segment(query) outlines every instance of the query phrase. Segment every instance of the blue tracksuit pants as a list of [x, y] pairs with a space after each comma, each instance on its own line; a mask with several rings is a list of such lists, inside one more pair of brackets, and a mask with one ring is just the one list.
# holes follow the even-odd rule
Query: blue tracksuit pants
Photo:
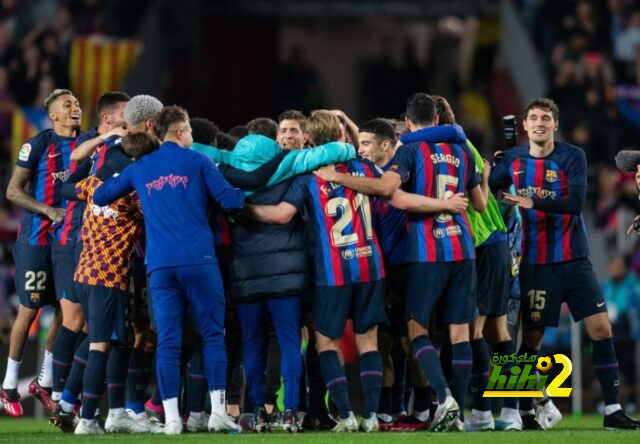
[[163, 400], [178, 397], [180, 386], [180, 359], [184, 315], [187, 305], [191, 306], [200, 329], [203, 347], [205, 376], [209, 390], [224, 390], [226, 382], [226, 369], [227, 363], [224, 334], [225, 301], [221, 276], [217, 263], [161, 268], [154, 270], [149, 277], [158, 339], [157, 354], [157, 374], [160, 393]]

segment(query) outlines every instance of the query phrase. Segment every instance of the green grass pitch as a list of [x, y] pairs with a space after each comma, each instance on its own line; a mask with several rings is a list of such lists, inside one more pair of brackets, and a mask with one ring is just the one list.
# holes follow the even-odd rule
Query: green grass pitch
[[302, 442], [307, 443], [358, 444], [409, 443], [413, 444], [421, 442], [451, 444], [461, 443], [482, 444], [498, 444], [502, 443], [515, 444], [545, 444], [554, 442], [588, 444], [602, 444], [606, 441], [618, 443], [640, 443], [640, 431], [607, 431], [602, 428], [602, 416], [586, 415], [581, 417], [565, 417], [554, 430], [538, 432], [503, 432], [445, 433], [439, 434], [426, 432], [400, 433], [383, 432], [370, 434], [359, 433], [355, 434], [310, 433], [288, 434], [276, 432], [264, 435], [249, 433], [237, 435], [197, 434], [186, 434], [169, 438], [162, 435], [109, 435], [94, 437], [79, 437], [63, 434], [43, 419], [12, 419], [4, 417], [0, 418], [0, 443], [19, 442], [39, 442], [43, 443], [54, 442], [109, 442], [120, 444], [133, 443], [138, 444], [168, 442], [205, 443], [248, 443], [252, 444], [265, 443], [290, 444]]

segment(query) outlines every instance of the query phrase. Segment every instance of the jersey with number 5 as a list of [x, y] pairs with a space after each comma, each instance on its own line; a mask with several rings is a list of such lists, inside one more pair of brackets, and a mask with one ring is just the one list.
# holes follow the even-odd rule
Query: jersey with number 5
[[[376, 234], [373, 229], [372, 216], [373, 198], [338, 185], [327, 182], [313, 174], [306, 174], [295, 179], [283, 200], [295, 206], [299, 211], [306, 208], [312, 233], [310, 237], [314, 243], [315, 285], [328, 286], [340, 286], [357, 283], [374, 281], [384, 278], [384, 267], [381, 249]], [[336, 165], [336, 170], [341, 173], [369, 177], [379, 177], [381, 173], [373, 163], [359, 160], [352, 160], [346, 163]]]
[[[457, 193], [463, 193], [479, 185], [480, 179], [472, 154], [466, 144], [459, 144], [418, 142], [400, 146], [392, 162], [407, 171], [411, 177], [402, 185], [405, 191], [433, 198], [448, 198]], [[476, 258], [472, 234], [466, 212], [464, 211], [458, 214], [442, 213], [409, 213], [409, 244], [407, 262], [451, 262]]]

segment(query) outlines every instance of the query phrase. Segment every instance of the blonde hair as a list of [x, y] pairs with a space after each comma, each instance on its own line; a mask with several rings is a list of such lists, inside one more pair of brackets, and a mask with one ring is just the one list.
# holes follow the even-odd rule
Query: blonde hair
[[326, 110], [314, 110], [306, 122], [306, 130], [315, 145], [321, 145], [328, 142], [337, 141], [339, 137], [341, 128], [340, 125], [340, 121], [336, 115]]

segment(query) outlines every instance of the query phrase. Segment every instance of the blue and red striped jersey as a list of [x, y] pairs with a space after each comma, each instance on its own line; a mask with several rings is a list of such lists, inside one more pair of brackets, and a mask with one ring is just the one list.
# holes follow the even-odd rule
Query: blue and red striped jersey
[[[392, 206], [384, 199], [378, 198], [374, 200], [374, 224], [375, 230], [378, 235], [384, 259], [385, 266], [398, 266], [402, 265], [406, 262], [408, 243], [408, 224], [407, 213]], [[394, 163], [392, 161], [382, 167], [382, 171], [388, 171]], [[401, 179], [406, 180], [407, 176]], [[399, 172], [399, 168], [394, 171]]]
[[[84, 201], [69, 201], [67, 205], [67, 211], [63, 223], [55, 230], [54, 235], [59, 244], [64, 246], [69, 245], [75, 245], [75, 243], [80, 242], [80, 231], [82, 224], [82, 219], [86, 204]], [[81, 145], [85, 141], [98, 136], [96, 128], [89, 131], [81, 134], [75, 139], [76, 147]], [[74, 173], [79, 164], [70, 161], [69, 174]]]
[[[409, 173], [411, 177], [402, 185], [405, 191], [433, 198], [445, 198], [457, 193], [465, 192], [479, 185], [480, 181], [473, 156], [466, 144], [440, 143], [429, 143], [421, 141], [404, 145], [399, 148], [392, 162]], [[452, 262], [476, 258], [472, 234], [466, 212], [452, 215], [448, 213], [408, 213], [409, 239], [407, 257], [407, 262]], [[393, 165], [389, 168], [393, 171]]]
[[[385, 277], [382, 253], [372, 222], [372, 204], [369, 196], [354, 191], [336, 184], [326, 182], [314, 174], [306, 174], [295, 179], [283, 200], [295, 206], [299, 211], [306, 209], [309, 216], [312, 233], [311, 238], [314, 244], [315, 281], [318, 286], [341, 286], [358, 283], [375, 281]], [[336, 164], [336, 171], [341, 173], [369, 177], [378, 177], [382, 174], [372, 162], [358, 160], [352, 160], [346, 163]]]
[[[582, 149], [566, 143], [556, 143], [554, 150], [547, 157], [537, 158], [529, 155], [529, 145], [516, 147], [506, 151], [503, 160], [491, 171], [490, 184], [493, 189], [505, 188], [513, 183], [517, 194], [536, 200], [565, 199], [569, 197], [570, 187], [587, 187], [586, 158]], [[589, 248], [586, 227], [581, 213], [576, 215], [559, 213], [544, 212], [534, 208], [530, 209], [521, 208], [523, 233], [522, 240], [522, 262], [536, 264], [564, 262], [589, 256]]]
[[[70, 175], [70, 155], [76, 145], [75, 138], [62, 137], [56, 134], [52, 129], [48, 129], [31, 138], [21, 147], [16, 164], [17, 166], [31, 170], [31, 176], [28, 188], [28, 194], [38, 201], [52, 207], [67, 208], [67, 201], [62, 199], [60, 195], [60, 188]], [[51, 232], [54, 228], [50, 219], [44, 216], [25, 209], [22, 216], [18, 231], [17, 242], [32, 245], [49, 245], [55, 237]]]

